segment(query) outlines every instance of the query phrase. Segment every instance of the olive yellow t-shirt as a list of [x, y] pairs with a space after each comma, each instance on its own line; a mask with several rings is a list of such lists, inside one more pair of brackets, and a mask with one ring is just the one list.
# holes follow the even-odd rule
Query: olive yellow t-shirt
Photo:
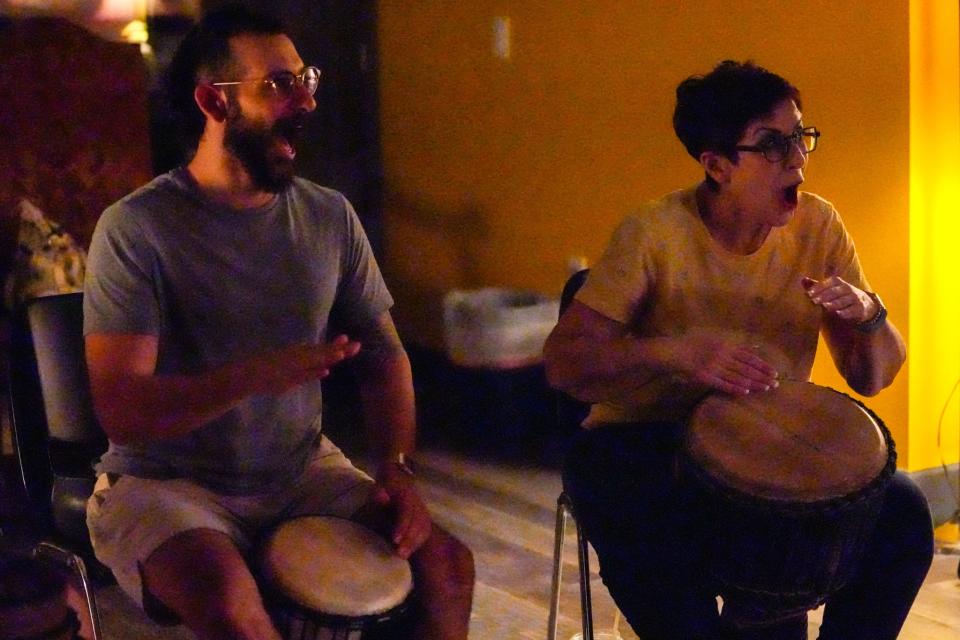
[[[621, 222], [600, 260], [595, 265], [575, 298], [603, 315], [627, 326], [637, 337], [680, 336], [693, 329], [710, 328], [744, 340], [777, 369], [781, 379], [809, 380], [822, 321], [822, 310], [808, 299], [800, 282], [806, 276], [819, 280], [834, 274], [863, 290], [869, 290], [851, 239], [833, 205], [816, 195], [801, 191], [796, 212], [786, 226], [773, 228], [761, 248], [751, 255], [732, 254], [712, 238], [698, 214], [694, 188], [677, 191], [644, 206]], [[590, 427], [613, 422], [640, 422], [683, 419], [707, 390], [676, 375], [655, 376], [641, 387], [629, 406], [603, 402], [594, 406], [584, 425]]]

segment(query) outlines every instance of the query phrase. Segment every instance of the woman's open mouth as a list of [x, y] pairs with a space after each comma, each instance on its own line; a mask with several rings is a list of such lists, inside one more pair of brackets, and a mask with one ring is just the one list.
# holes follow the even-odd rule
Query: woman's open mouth
[[786, 204], [792, 207], [796, 207], [798, 203], [798, 195], [800, 183], [798, 183], [785, 187], [782, 192], [782, 196], [785, 203]]

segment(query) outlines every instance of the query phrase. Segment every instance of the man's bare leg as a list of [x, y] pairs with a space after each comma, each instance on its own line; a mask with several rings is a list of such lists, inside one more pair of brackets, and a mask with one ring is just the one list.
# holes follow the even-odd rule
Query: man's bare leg
[[179, 616], [183, 623], [203, 640], [281, 640], [266, 611], [256, 583], [244, 559], [231, 539], [223, 533], [209, 529], [195, 529], [177, 535], [164, 543], [149, 556], [143, 568], [143, 578], [146, 589], [163, 604]]
[[415, 623], [415, 638], [435, 640], [467, 640], [472, 601], [475, 573], [472, 553], [465, 545], [434, 523], [431, 535], [419, 550], [411, 558], [417, 590], [414, 610], [418, 613]]
[[[475, 577], [475, 570], [472, 552], [461, 541], [433, 522], [430, 536], [410, 559], [416, 589], [413, 602], [413, 637], [419, 640], [467, 640]], [[389, 540], [390, 536], [392, 517], [388, 509], [368, 501], [353, 517], [354, 520], [376, 531]]]

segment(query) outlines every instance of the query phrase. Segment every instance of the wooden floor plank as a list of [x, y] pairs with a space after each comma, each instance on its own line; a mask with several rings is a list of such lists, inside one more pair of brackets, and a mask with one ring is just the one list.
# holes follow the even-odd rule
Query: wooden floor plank
[[531, 465], [523, 466], [457, 454], [441, 450], [427, 450], [418, 454], [418, 462], [433, 471], [441, 473], [447, 478], [459, 478], [477, 487], [486, 489], [499, 494], [508, 495], [515, 499], [534, 503], [551, 510], [555, 507], [556, 500], [562, 488], [559, 472], [554, 469], [547, 469]]

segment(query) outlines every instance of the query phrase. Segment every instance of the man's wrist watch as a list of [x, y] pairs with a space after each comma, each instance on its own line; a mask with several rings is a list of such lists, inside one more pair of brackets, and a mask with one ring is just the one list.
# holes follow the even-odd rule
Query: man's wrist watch
[[411, 466], [411, 461], [404, 452], [399, 452], [394, 459], [393, 462], [400, 471], [409, 476], [414, 476], [415, 474]]
[[882, 327], [886, 320], [887, 316], [887, 309], [883, 304], [878, 294], [874, 292], [867, 292], [867, 295], [874, 301], [877, 306], [877, 310], [873, 317], [856, 325], [857, 330], [864, 333], [871, 333]]

